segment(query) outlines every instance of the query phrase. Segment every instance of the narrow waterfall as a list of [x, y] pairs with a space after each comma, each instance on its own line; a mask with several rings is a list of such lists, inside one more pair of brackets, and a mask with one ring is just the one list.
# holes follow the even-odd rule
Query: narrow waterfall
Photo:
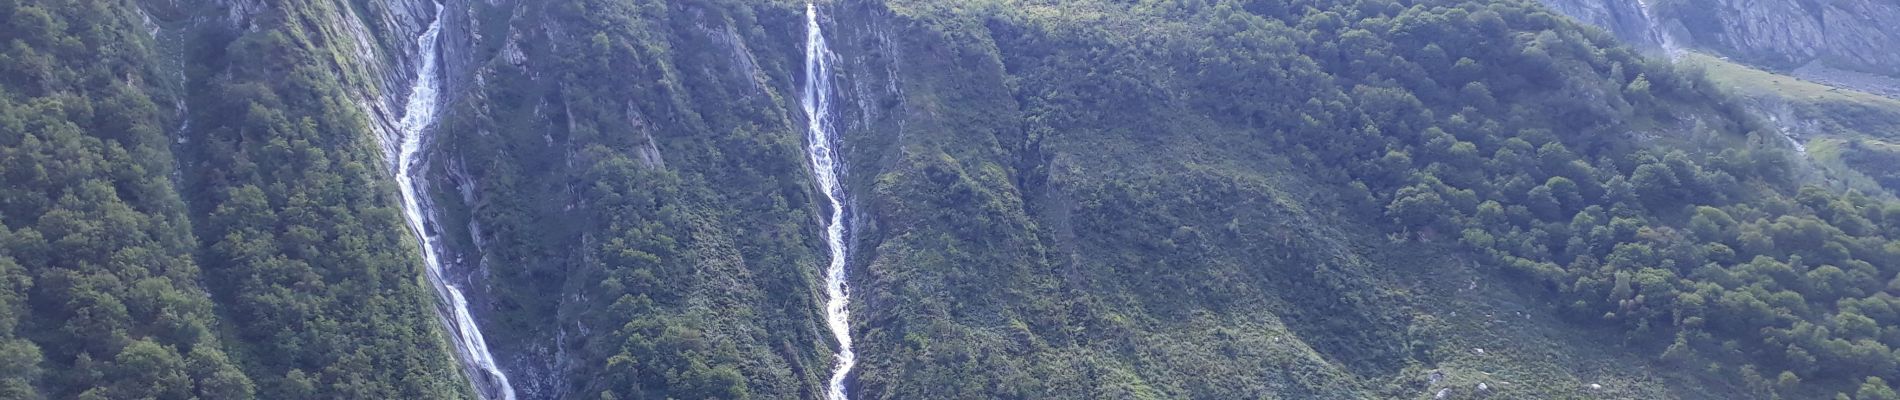
[[838, 345], [836, 364], [828, 383], [827, 396], [828, 400], [846, 400], [845, 383], [856, 361], [849, 322], [846, 264], [849, 246], [846, 219], [846, 191], [840, 179], [842, 164], [834, 148], [835, 133], [827, 118], [831, 117], [830, 104], [834, 89], [831, 82], [830, 52], [821, 31], [815, 5], [807, 3], [807, 35], [805, 69], [806, 78], [802, 101], [803, 109], [808, 117], [807, 148], [815, 178], [829, 202], [831, 213], [826, 230], [830, 261], [824, 273], [826, 296], [825, 311], [828, 324]]
[[447, 309], [439, 311], [452, 336], [465, 370], [484, 399], [514, 400], [516, 396], [507, 378], [497, 366], [476, 323], [470, 314], [466, 300], [461, 290], [447, 280], [438, 254], [439, 238], [429, 227], [435, 212], [431, 204], [421, 197], [420, 188], [416, 180], [419, 154], [424, 143], [424, 136], [436, 121], [439, 96], [439, 64], [437, 52], [444, 10], [438, 2], [435, 18], [418, 39], [419, 57], [415, 82], [411, 88], [400, 124], [400, 143], [395, 176], [398, 182], [404, 214], [409, 225], [419, 241], [426, 267], [426, 276]]

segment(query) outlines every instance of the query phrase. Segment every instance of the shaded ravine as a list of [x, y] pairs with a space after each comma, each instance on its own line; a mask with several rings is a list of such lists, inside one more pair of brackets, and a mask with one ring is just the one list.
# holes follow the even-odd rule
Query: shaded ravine
[[416, 178], [424, 135], [436, 121], [438, 114], [440, 66], [437, 53], [444, 11], [438, 2], [435, 18], [418, 38], [419, 58], [415, 80], [409, 93], [399, 125], [400, 143], [395, 174], [399, 187], [405, 219], [417, 238], [426, 267], [427, 279], [441, 299], [438, 312], [450, 332], [463, 367], [481, 397], [487, 399], [514, 400], [516, 396], [512, 386], [497, 365], [478, 326], [472, 317], [465, 297], [460, 289], [448, 281], [438, 253], [439, 237], [430, 227], [436, 211], [420, 196], [421, 189]]
[[834, 95], [831, 79], [831, 53], [821, 31], [815, 4], [807, 3], [807, 32], [805, 69], [806, 79], [802, 99], [803, 110], [807, 116], [807, 150], [814, 176], [827, 199], [831, 211], [826, 229], [826, 240], [829, 250], [829, 262], [824, 274], [826, 295], [825, 310], [827, 323], [838, 345], [835, 366], [827, 386], [827, 398], [831, 400], [846, 400], [846, 381], [856, 361], [850, 329], [848, 308], [849, 300], [846, 279], [846, 265], [849, 245], [846, 218], [845, 202], [848, 197], [840, 179], [842, 163], [833, 147], [835, 143], [834, 128], [827, 119], [831, 115], [830, 104]]

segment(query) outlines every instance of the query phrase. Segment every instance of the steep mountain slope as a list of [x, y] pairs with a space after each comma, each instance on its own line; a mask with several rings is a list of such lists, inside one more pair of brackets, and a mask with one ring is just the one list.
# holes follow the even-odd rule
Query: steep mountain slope
[[[184, 50], [188, 65], [191, 128], [182, 133], [186, 173], [209, 276], [206, 282], [233, 322], [232, 334], [246, 344], [239, 353], [259, 384], [260, 398], [460, 398], [470, 396], [467, 380], [457, 370], [432, 306], [435, 301], [421, 283], [421, 260], [399, 214], [395, 188], [388, 182], [390, 162], [378, 139], [387, 140], [395, 113], [376, 110], [401, 98], [392, 94], [405, 80], [384, 78], [399, 71], [404, 38], [414, 38], [415, 31], [367, 17], [389, 13], [393, 3], [359, 11], [360, 3], [315, 1], [262, 4], [181, 4], [189, 35]], [[400, 13], [410, 18], [427, 13]]]
[[[1525, 4], [1343, 2], [1125, 5], [1064, 2], [986, 7], [895, 3], [895, 22], [842, 24], [838, 31], [896, 25], [895, 30], [853, 36], [841, 53], [866, 59], [856, 89], [866, 117], [852, 156], [871, 192], [872, 254], [859, 278], [864, 396], [905, 398], [946, 392], [962, 397], [1311, 397], [1426, 396], [1440, 389], [1468, 392], [1471, 386], [1409, 387], [1435, 368], [1465, 385], [1491, 368], [1512, 370], [1511, 385], [1488, 381], [1489, 389], [1529, 397], [1581, 396], [1593, 375], [1663, 375], [1662, 381], [1623, 382], [1628, 398], [1770, 396], [1763, 376], [1784, 370], [1817, 386], [1784, 388], [1791, 395], [1859, 385], [1863, 375], [1890, 363], [1884, 330], [1792, 340], [1816, 331], [1813, 322], [1859, 318], [1859, 299], [1885, 304], [1890, 271], [1862, 268], [1851, 306], [1836, 309], [1836, 293], [1765, 309], [1758, 326], [1707, 324], [1753, 308], [1750, 298], [1796, 295], [1808, 283], [1750, 278], [1750, 257], [1763, 265], [1886, 262], [1889, 240], [1881, 236], [1826, 238], [1850, 251], [1827, 256], [1790, 248], [1745, 246], [1732, 235], [1788, 224], [1829, 223], [1803, 216], [1818, 210], [1838, 218], [1881, 213], [1881, 203], [1852, 196], [1835, 211], [1774, 206], [1795, 195], [1781, 141], [1701, 79], [1655, 63]], [[1663, 363], [1611, 359], [1618, 373], [1575, 369], [1579, 360], [1454, 356], [1475, 349], [1434, 347], [1433, 343], [1471, 343], [1475, 332], [1433, 299], [1401, 295], [1428, 270], [1540, 292], [1583, 326], [1614, 326], [1629, 331], [1623, 353], [1644, 361], [1680, 337]], [[1395, 249], [1375, 232], [1439, 244], [1407, 250], [1478, 264], [1471, 270], [1423, 267], [1376, 278], [1402, 258], [1376, 258]], [[1687, 233], [1688, 212], [1702, 204], [1757, 222]], [[1573, 355], [1590, 345], [1573, 331], [1533, 346]], [[1652, 368], [1711, 363], [1717, 368], [1675, 380]], [[1819, 346], [1834, 360], [1804, 365]]]
[[336, 14], [349, 6], [329, 3], [243, 4], [56, 1], [0, 4], [7, 19], [5, 165], [6, 269], [6, 398], [458, 398], [470, 395], [445, 351], [399, 227], [380, 202], [389, 198], [377, 172], [380, 158], [358, 99], [374, 98], [377, 82], [367, 66], [339, 56], [379, 54], [370, 48], [346, 49], [351, 27], [360, 46], [373, 46], [354, 14]]
[[[1894, 398], [1900, 351], [1900, 202], [1866, 193], [1892, 177], [1869, 173], [1898, 153], [1859, 118], [1829, 118], [1864, 141], [1810, 146], [1861, 176], [1808, 167], [1758, 96], [1732, 91], [1734, 71], [1641, 55], [1667, 37], [1706, 42], [1700, 22], [1619, 2], [1503, 0], [845, 0], [816, 2], [727, 0], [391, 1], [0, 1], [0, 178], [0, 364], [0, 398], [504, 398], [501, 378], [475, 368], [447, 330], [473, 328], [446, 316], [468, 311], [519, 398], [824, 398], [839, 348], [825, 318], [829, 223], [842, 220], [856, 365], [843, 387], [848, 398]], [[828, 194], [807, 151], [811, 121], [831, 124], [844, 186]], [[1846, 47], [1802, 56], [1874, 73], [1887, 62]], [[408, 99], [431, 46], [441, 65], [436, 99]], [[439, 241], [440, 281], [426, 279], [416, 232]], [[1593, 23], [1675, 19], [1661, 27], [1589, 29], [1555, 12]], [[435, 125], [403, 127], [398, 121], [423, 121], [408, 100], [438, 100]], [[468, 308], [430, 294], [435, 282], [463, 288]], [[814, 17], [831, 52], [811, 51], [807, 18]], [[398, 196], [398, 171], [415, 171], [417, 196]], [[834, 102], [821, 114], [799, 102], [817, 92]], [[441, 28], [434, 47], [416, 40], [434, 22]], [[402, 205], [429, 211], [405, 226]], [[1836, 2], [1815, 7], [1884, 7], [1883, 3]]]
[[253, 378], [226, 354], [237, 345], [222, 330], [233, 322], [220, 317], [200, 283], [206, 276], [193, 254], [196, 244], [178, 192], [168, 175], [174, 170], [165, 127], [177, 120], [162, 107], [176, 95], [161, 88], [169, 80], [156, 69], [154, 41], [140, 30], [138, 9], [126, 2], [0, 3], [0, 36], [7, 39], [0, 61], [0, 174], [7, 181], [0, 193], [0, 366], [0, 398], [250, 398], [255, 390]]
[[512, 5], [486, 11], [493, 42], [475, 45], [473, 83], [447, 115], [436, 170], [443, 182], [440, 202], [462, 209], [444, 225], [463, 241], [459, 258], [482, 264], [493, 307], [490, 337], [512, 370], [523, 371], [524, 393], [535, 396], [703, 397], [812, 398], [821, 394], [829, 347], [819, 311], [817, 277], [823, 262], [822, 232], [813, 226], [822, 216], [803, 156], [794, 76], [802, 52], [796, 39], [803, 33], [796, 5], [717, 1], [655, 2], [587, 1]]
[[1767, 117], [1785, 136], [1821, 151], [1805, 152], [1829, 186], [1879, 192], [1892, 192], [1874, 177], [1886, 175], [1887, 165], [1874, 161], [1882, 159], [1881, 145], [1900, 134], [1900, 102], [1876, 97], [1900, 98], [1900, 83], [1887, 49], [1900, 43], [1900, 29], [1884, 22], [1900, 8], [1884, 2], [1795, 2], [1773, 1], [1741, 3], [1716, 1], [1544, 0], [1547, 5], [1583, 23], [1609, 31], [1630, 42], [1650, 49], [1672, 44], [1671, 59], [1707, 70], [1714, 82], [1742, 97], [1751, 112]]
[[1900, 141], [1900, 100], [1804, 80], [1799, 78], [1770, 72], [1712, 57], [1696, 55], [1686, 59], [1692, 66], [1705, 69], [1713, 82], [1736, 93], [1757, 113], [1770, 119], [1782, 133], [1803, 143], [1802, 147], [1826, 185], [1839, 189], [1854, 189], [1872, 193], [1900, 193], [1900, 182], [1892, 179], [1892, 153], [1888, 144]]

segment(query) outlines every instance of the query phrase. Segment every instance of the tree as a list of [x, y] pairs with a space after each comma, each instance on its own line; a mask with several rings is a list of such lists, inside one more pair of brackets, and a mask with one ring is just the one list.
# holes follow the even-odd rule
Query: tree
[[1706, 241], [1720, 241], [1728, 238], [1727, 229], [1735, 224], [1735, 220], [1725, 212], [1718, 208], [1706, 206], [1698, 206], [1689, 223], [1690, 230], [1696, 233], [1698, 237]]
[[192, 383], [186, 372], [185, 363], [176, 351], [147, 340], [138, 340], [127, 346], [115, 359], [116, 366], [111, 377], [113, 384], [111, 393], [113, 398], [145, 398], [182, 400], [193, 398]]
[[1823, 265], [1807, 272], [1803, 278], [1804, 285], [1807, 289], [1804, 293], [1809, 293], [1808, 297], [1818, 300], [1831, 302], [1844, 296], [1850, 295], [1849, 291], [1855, 289], [1847, 274], [1839, 268], [1832, 265]]
[[1437, 229], [1451, 211], [1450, 204], [1443, 199], [1433, 187], [1422, 184], [1417, 184], [1400, 189], [1394, 194], [1393, 199], [1387, 207], [1386, 214], [1401, 226], [1416, 230]]
[[187, 368], [195, 381], [198, 396], [203, 399], [248, 399], [254, 397], [255, 388], [250, 378], [231, 363], [223, 352], [213, 347], [200, 345], [193, 348], [187, 358]]
[[1685, 182], [1666, 166], [1661, 164], [1650, 163], [1639, 165], [1631, 175], [1630, 183], [1636, 195], [1644, 201], [1645, 205], [1655, 206], [1672, 203], [1680, 198], [1679, 192]]
[[1525, 201], [1532, 212], [1536, 214], [1541, 220], [1560, 220], [1563, 215], [1563, 205], [1552, 193], [1551, 187], [1543, 184], [1532, 189], [1527, 193]]
[[[42, 356], [38, 347], [28, 340], [7, 338], [0, 340], [0, 365], [8, 365], [8, 368], [0, 369], [0, 398], [19, 399], [31, 399], [40, 397], [34, 384], [40, 378], [42, 371], [40, 365]], [[0, 337], [10, 336], [11, 331], [0, 331]]]
[[1638, 74], [1624, 89], [1624, 93], [1636, 101], [1646, 103], [1655, 101], [1651, 89], [1651, 84], [1646, 75], [1642, 74]]
[[1776, 382], [1776, 387], [1783, 393], [1788, 393], [1797, 389], [1802, 381], [1796, 374], [1791, 371], [1782, 371], [1778, 376]]
[[1855, 394], [1855, 400], [1900, 400], [1900, 393], [1896, 393], [1895, 389], [1888, 385], [1884, 379], [1876, 376], [1870, 376], [1865, 379]]

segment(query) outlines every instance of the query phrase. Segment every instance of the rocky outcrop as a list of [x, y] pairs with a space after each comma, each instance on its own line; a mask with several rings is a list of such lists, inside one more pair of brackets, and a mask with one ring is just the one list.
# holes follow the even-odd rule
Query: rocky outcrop
[[1641, 47], [1658, 47], [1661, 43], [1660, 39], [1653, 34], [1650, 28], [1652, 22], [1636, 0], [1541, 0], [1546, 6], [1585, 24], [1597, 27], [1613, 35], [1624, 42]]
[[[336, 48], [344, 56], [334, 68], [337, 75], [347, 83], [345, 87], [363, 108], [372, 129], [391, 158], [386, 161], [393, 165], [394, 144], [400, 141], [397, 129], [406, 102], [407, 90], [415, 78], [415, 64], [420, 58], [417, 37], [422, 34], [434, 17], [437, 3], [431, 0], [391, 0], [364, 2], [335, 2], [330, 14], [314, 19], [326, 25], [319, 30], [337, 36], [332, 40], [347, 41], [349, 45]], [[260, 14], [270, 12], [274, 6], [258, 0], [213, 0], [216, 5], [226, 10], [226, 19], [221, 21], [224, 28], [242, 30], [250, 29], [251, 20]]]
[[1900, 3], [1889, 1], [1866, 0], [1830, 1], [1823, 13], [1822, 26], [1825, 30], [1824, 51], [1819, 60], [1829, 65], [1892, 76], [1900, 77], [1900, 50], [1900, 27], [1895, 24], [1900, 21]]
[[1900, 52], [1891, 51], [1900, 43], [1900, 29], [1892, 24], [1900, 19], [1900, 3], [1871, 0], [1847, 0], [1815, 3], [1786, 0], [1706, 0], [1708, 4], [1701, 7], [1678, 7], [1670, 11], [1696, 23], [1687, 24], [1692, 37], [1709, 49], [1755, 63], [1781, 68], [1791, 68], [1813, 63], [1849, 70], [1889, 75], [1900, 75]]
[[1545, 5], [1580, 22], [1601, 28], [1638, 47], [1653, 46], [1664, 40], [1674, 40], [1686, 46], [1774, 69], [1787, 70], [1805, 66], [1817, 66], [1864, 73], [1900, 77], [1900, 52], [1893, 51], [1900, 41], [1900, 3], [1884, 0], [1844, 0], [1817, 2], [1790, 0], [1654, 0], [1649, 15], [1642, 13], [1643, 0], [1541, 0]]

